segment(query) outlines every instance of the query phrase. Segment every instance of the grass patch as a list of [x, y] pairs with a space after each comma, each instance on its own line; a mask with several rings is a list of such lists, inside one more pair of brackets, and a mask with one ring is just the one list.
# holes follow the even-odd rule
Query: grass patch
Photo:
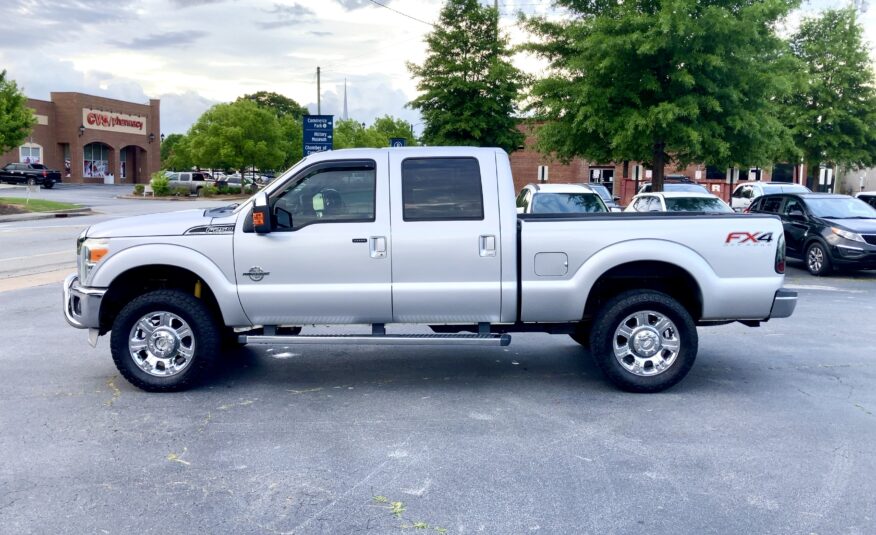
[[72, 209], [81, 208], [81, 206], [76, 204], [58, 202], [39, 199], [31, 199], [25, 204], [28, 199], [15, 197], [14, 198], [6, 197], [0, 197], [0, 205], [8, 205], [29, 212], [49, 212]]

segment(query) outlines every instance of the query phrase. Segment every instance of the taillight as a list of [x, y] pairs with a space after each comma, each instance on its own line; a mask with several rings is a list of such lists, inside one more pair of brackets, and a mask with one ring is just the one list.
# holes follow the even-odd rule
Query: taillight
[[776, 273], [781, 274], [785, 274], [786, 260], [786, 252], [785, 241], [783, 233], [779, 237], [777, 247], [775, 259], [775, 269]]

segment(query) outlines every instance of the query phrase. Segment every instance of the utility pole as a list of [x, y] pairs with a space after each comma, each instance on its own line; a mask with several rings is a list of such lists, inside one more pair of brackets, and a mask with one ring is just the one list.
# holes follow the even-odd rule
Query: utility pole
[[317, 115], [321, 115], [321, 91], [320, 84], [321, 86], [320, 73], [320, 68], [318, 65], [317, 70], [317, 94], [318, 92], [317, 99], [318, 111]]

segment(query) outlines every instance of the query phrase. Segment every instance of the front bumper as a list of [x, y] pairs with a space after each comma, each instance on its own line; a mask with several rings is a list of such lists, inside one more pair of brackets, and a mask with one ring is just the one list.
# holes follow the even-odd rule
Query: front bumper
[[102, 288], [90, 288], [80, 286], [77, 274], [72, 274], [65, 278], [63, 286], [63, 303], [65, 319], [71, 326], [81, 329], [99, 329], [99, 313], [102, 299], [107, 290]]
[[776, 292], [769, 318], [771, 319], [778, 318], [785, 318], [790, 317], [793, 313], [797, 303], [798, 295], [796, 291], [781, 288]]

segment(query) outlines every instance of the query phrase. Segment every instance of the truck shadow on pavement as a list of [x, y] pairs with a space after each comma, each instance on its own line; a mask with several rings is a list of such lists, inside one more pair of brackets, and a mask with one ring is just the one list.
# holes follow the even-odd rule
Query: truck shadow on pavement
[[[471, 390], [488, 389], [498, 385], [536, 391], [560, 387], [595, 393], [613, 392], [623, 394], [607, 382], [587, 351], [575, 343], [551, 345], [549, 351], [542, 349], [519, 350], [491, 348], [487, 349], [355, 347], [332, 348], [304, 345], [283, 348], [245, 347], [230, 351], [207, 385], [239, 389], [253, 387], [263, 387], [293, 390], [352, 388], [364, 387], [398, 391], [408, 389], [423, 393], [461, 389]], [[719, 377], [727, 372], [720, 366], [704, 366], [699, 360], [688, 376], [668, 392], [734, 389]]]

